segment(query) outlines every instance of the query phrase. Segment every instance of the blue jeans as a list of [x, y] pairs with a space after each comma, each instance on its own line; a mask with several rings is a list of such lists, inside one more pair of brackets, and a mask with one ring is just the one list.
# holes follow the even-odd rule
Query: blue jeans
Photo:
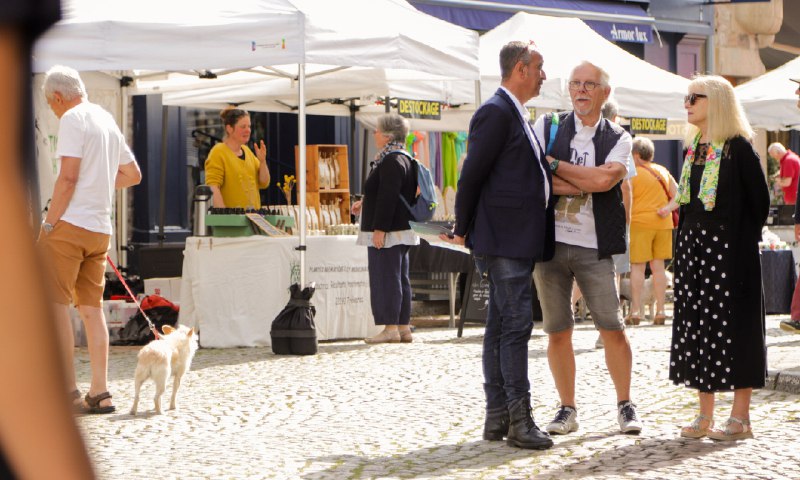
[[483, 347], [483, 362], [484, 384], [487, 410], [506, 406], [512, 402], [529, 394], [530, 386], [528, 375], [528, 344], [533, 326], [532, 311], [532, 290], [531, 286], [534, 263], [533, 259], [519, 259], [491, 256], [475, 255], [475, 262], [478, 272], [489, 282], [489, 309], [486, 324]]

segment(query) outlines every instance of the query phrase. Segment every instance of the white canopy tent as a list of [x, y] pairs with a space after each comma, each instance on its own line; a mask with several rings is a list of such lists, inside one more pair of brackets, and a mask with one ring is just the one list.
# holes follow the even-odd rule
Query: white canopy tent
[[553, 109], [572, 109], [567, 85], [572, 69], [585, 59], [607, 70], [609, 74], [614, 97], [619, 105], [619, 114], [623, 116], [666, 118], [670, 120], [685, 120], [686, 116], [683, 101], [689, 81], [634, 56], [604, 38], [578, 18], [551, 17], [520, 12], [483, 35], [480, 40], [481, 95], [483, 99], [493, 94], [500, 82], [498, 55], [502, 45], [512, 40], [533, 41], [543, 56], [545, 73], [547, 77], [539, 96], [528, 102], [529, 106]]
[[735, 88], [737, 95], [743, 106], [749, 121], [753, 127], [769, 130], [779, 130], [800, 129], [800, 109], [798, 109], [798, 97], [795, 93], [798, 84], [789, 80], [793, 78], [800, 78], [800, 56], [782, 66], [740, 85]]
[[423, 72], [441, 79], [478, 80], [477, 52], [478, 42], [476, 33], [419, 12], [403, 0], [339, 0], [335, 2], [308, 0], [242, 0], [232, 3], [209, 0], [140, 0], [134, 3], [117, 0], [65, 0], [63, 4], [63, 19], [36, 43], [33, 58], [35, 71], [43, 71], [55, 64], [64, 64], [83, 71], [115, 71], [136, 77], [137, 70], [164, 72], [186, 71], [223, 73], [228, 71], [260, 67], [266, 72], [289, 77], [288, 83], [295, 85], [299, 130], [299, 175], [301, 285], [305, 283], [305, 141], [306, 68], [316, 74], [356, 67], [373, 69], [377, 72], [395, 69], [412, 76], [412, 72]]
[[[572, 68], [584, 60], [589, 60], [604, 68], [609, 74], [621, 115], [627, 117], [668, 118], [671, 138], [681, 138], [686, 116], [683, 103], [689, 80], [661, 69], [632, 55], [600, 36], [580, 19], [537, 15], [520, 12], [480, 38], [480, 98], [484, 100], [493, 94], [500, 83], [499, 52], [502, 46], [512, 40], [533, 41], [544, 56], [544, 67], [547, 77], [539, 96], [529, 101], [527, 106], [548, 109], [571, 109], [567, 85]], [[375, 92], [368, 86], [378, 84], [387, 96], [442, 101], [459, 107], [444, 110], [440, 121], [414, 120], [411, 127], [422, 130], [449, 131], [466, 130], [476, 103], [474, 81], [444, 80], [429, 75], [403, 76], [386, 69], [380, 78], [354, 74], [358, 71], [338, 72], [308, 81], [307, 98], [324, 99], [358, 98], [365, 93]], [[218, 108], [230, 103], [248, 102], [247, 109], [261, 111], [288, 111], [294, 107], [286, 102], [295, 96], [296, 87], [289, 83], [265, 80], [262, 73], [246, 72], [235, 78], [214, 80], [215, 84], [196, 79], [181, 82], [176, 77], [165, 81], [139, 84], [150, 91], [164, 91], [166, 104]], [[372, 127], [383, 109], [365, 106], [356, 115], [356, 119]], [[321, 104], [311, 107], [316, 114], [349, 115], [349, 110], [343, 105]]]

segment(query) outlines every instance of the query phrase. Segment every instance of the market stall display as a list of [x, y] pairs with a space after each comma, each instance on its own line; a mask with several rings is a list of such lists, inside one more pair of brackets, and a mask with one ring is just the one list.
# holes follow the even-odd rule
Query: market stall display
[[[270, 346], [270, 328], [273, 320], [286, 305], [290, 297], [288, 287], [297, 281], [300, 266], [295, 237], [248, 236], [223, 238], [211, 237], [188, 237], [184, 253], [183, 274], [181, 280], [180, 323], [198, 329], [200, 346], [213, 348]], [[356, 245], [354, 236], [313, 236], [308, 238], [307, 265], [309, 282], [317, 282], [313, 303], [316, 309], [315, 321], [318, 340], [365, 338], [380, 332], [380, 327], [375, 327], [369, 305], [369, 290], [366, 249]]]

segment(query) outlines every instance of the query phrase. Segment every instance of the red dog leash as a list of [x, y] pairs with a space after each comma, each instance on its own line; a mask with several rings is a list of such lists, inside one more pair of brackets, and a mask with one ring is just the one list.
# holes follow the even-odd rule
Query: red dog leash
[[154, 335], [156, 340], [162, 337], [161, 336], [155, 327], [154, 323], [152, 322], [142, 308], [140, 304], [125, 281], [123, 277], [109, 256], [107, 254], [107, 260], [113, 269], [119, 279], [125, 288], [129, 296], [133, 301], [136, 305], [144, 317], [148, 324], [151, 331]]

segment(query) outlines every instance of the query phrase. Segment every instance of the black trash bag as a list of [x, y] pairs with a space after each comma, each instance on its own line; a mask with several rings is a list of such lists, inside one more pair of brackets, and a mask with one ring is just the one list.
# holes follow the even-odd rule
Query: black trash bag
[[318, 345], [316, 329], [314, 319], [316, 311], [310, 300], [314, 293], [315, 289], [313, 285], [305, 288], [301, 291], [298, 284], [293, 284], [290, 288], [290, 300], [284, 308], [272, 322], [270, 334], [273, 353], [280, 355], [288, 354], [297, 355], [313, 355], [317, 353]]
[[[157, 295], [150, 295], [142, 300], [141, 305], [142, 309], [153, 323], [158, 331], [161, 332], [164, 325], [169, 325], [173, 327], [177, 327], [179, 314], [179, 310], [177, 306]], [[120, 329], [118, 338], [109, 343], [114, 346], [145, 345], [156, 338], [155, 337], [147, 321], [141, 311], [139, 311], [129, 319], [125, 326]]]

